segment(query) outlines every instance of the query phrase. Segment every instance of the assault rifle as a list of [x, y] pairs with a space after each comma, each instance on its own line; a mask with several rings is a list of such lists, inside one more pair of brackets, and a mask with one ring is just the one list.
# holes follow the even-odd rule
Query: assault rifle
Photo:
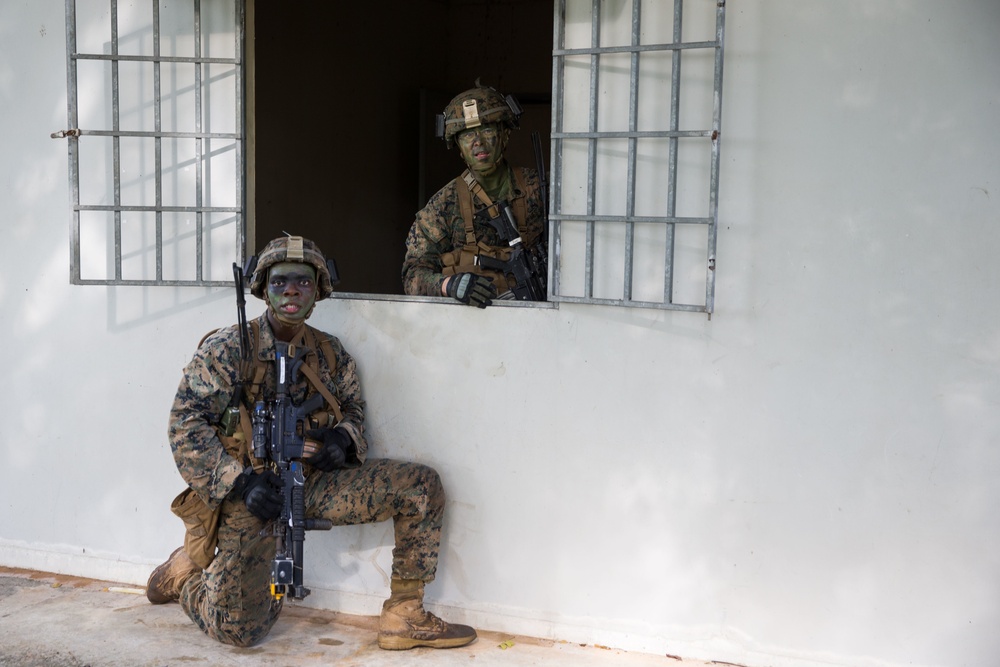
[[[237, 298], [238, 325], [240, 337], [240, 375], [235, 385], [231, 400], [220, 420], [224, 435], [228, 437], [233, 435], [240, 421], [240, 404], [243, 394], [244, 382], [248, 377], [251, 352], [249, 348], [250, 343], [245, 311], [244, 276], [244, 271], [235, 261], [232, 265]], [[251, 275], [256, 265], [257, 258], [253, 256], [248, 262], [245, 272]]]
[[[496, 204], [500, 214], [487, 222], [497, 231], [501, 239], [511, 247], [511, 254], [507, 261], [480, 255], [478, 261], [483, 268], [514, 276], [515, 284], [510, 290], [512, 297], [518, 300], [545, 301], [546, 295], [544, 264], [540, 264], [537, 253], [526, 250], [518, 233], [514, 216], [509, 203], [505, 200], [499, 200]], [[504, 294], [497, 298], [504, 299]]]
[[[297, 381], [298, 372], [308, 351], [276, 340], [275, 347], [276, 381], [276, 399], [269, 402], [257, 401], [252, 412], [252, 445], [255, 458], [270, 461], [281, 480], [283, 501], [281, 513], [270, 527], [276, 540], [276, 552], [272, 564], [271, 594], [277, 599], [287, 595], [300, 601], [311, 592], [303, 584], [303, 558], [304, 534], [306, 530], [330, 530], [333, 524], [327, 519], [305, 519], [304, 488], [304, 474], [300, 459], [304, 452], [304, 425], [309, 415], [322, 406], [323, 396], [317, 392], [297, 407], [292, 401], [287, 388]], [[241, 378], [235, 387], [234, 398], [223, 419], [228, 435], [232, 435], [239, 420], [239, 402], [242, 397], [244, 381], [252, 355], [245, 312], [244, 271], [234, 262], [233, 267], [237, 293], [238, 324], [240, 332]], [[258, 258], [252, 257], [246, 267], [246, 274], [252, 274]]]
[[542, 202], [542, 207], [544, 219], [541, 238], [540, 246], [544, 254], [546, 263], [547, 262], [549, 215], [548, 184], [540, 139], [538, 132], [532, 132], [531, 136], [536, 167], [539, 180], [539, 189]]
[[549, 227], [549, 210], [548, 185], [539, 132], [532, 132], [531, 136], [536, 167], [539, 180], [539, 190], [542, 203], [542, 211], [543, 219], [542, 230], [539, 242], [532, 249], [532, 258], [536, 265], [537, 274], [541, 280], [542, 300], [547, 297], [548, 261]]
[[280, 341], [275, 341], [276, 397], [273, 402], [256, 401], [252, 416], [254, 457], [271, 461], [281, 480], [283, 501], [281, 513], [272, 524], [272, 533], [276, 540], [276, 552], [272, 564], [271, 592], [276, 600], [286, 595], [298, 600], [305, 598], [311, 591], [303, 585], [303, 558], [305, 530], [330, 530], [333, 524], [330, 520], [305, 517], [304, 485], [305, 479], [301, 460], [305, 445], [304, 433], [308, 416], [323, 405], [322, 394], [316, 393], [297, 406], [293, 403], [288, 392], [289, 386], [297, 381], [298, 373], [308, 350]]
[[501, 272], [514, 278], [515, 286], [497, 298], [501, 300], [511, 298], [519, 300], [545, 301], [547, 297], [548, 213], [547, 183], [539, 136], [537, 132], [532, 132], [532, 139], [544, 217], [542, 232], [538, 242], [529, 250], [524, 248], [522, 240], [517, 230], [517, 224], [509, 204], [506, 200], [499, 200], [496, 205], [499, 212], [497, 217], [487, 221], [497, 232], [500, 238], [511, 247], [511, 255], [507, 261], [481, 256], [477, 259], [483, 268]]

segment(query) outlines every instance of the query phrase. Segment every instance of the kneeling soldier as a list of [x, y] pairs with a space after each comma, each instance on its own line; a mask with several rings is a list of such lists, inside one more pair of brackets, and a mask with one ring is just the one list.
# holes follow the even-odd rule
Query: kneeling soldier
[[422, 464], [368, 458], [364, 429], [364, 403], [354, 361], [335, 337], [305, 324], [316, 303], [330, 295], [333, 283], [326, 259], [313, 242], [296, 236], [271, 241], [261, 253], [250, 283], [251, 294], [267, 301], [267, 311], [246, 328], [236, 325], [208, 334], [185, 369], [169, 417], [169, 439], [177, 467], [189, 488], [175, 500], [173, 508], [189, 527], [184, 544], [150, 574], [146, 597], [155, 605], [178, 600], [187, 614], [206, 634], [228, 645], [249, 646], [265, 637], [277, 619], [284, 600], [272, 594], [272, 564], [277, 544], [266, 528], [282, 511], [283, 496], [280, 481], [266, 461], [256, 458], [248, 412], [258, 401], [271, 402], [276, 396], [275, 347], [276, 340], [307, 350], [301, 374], [286, 388], [294, 405], [300, 405], [316, 392], [324, 396], [322, 407], [310, 415], [302, 461], [305, 476], [303, 492], [306, 516], [341, 526], [393, 520], [395, 537], [390, 596], [382, 607], [377, 642], [383, 649], [408, 649], [420, 646], [442, 648], [464, 646], [477, 638], [474, 628], [444, 622], [423, 608], [424, 585], [434, 578], [438, 559], [445, 494], [437, 471]]

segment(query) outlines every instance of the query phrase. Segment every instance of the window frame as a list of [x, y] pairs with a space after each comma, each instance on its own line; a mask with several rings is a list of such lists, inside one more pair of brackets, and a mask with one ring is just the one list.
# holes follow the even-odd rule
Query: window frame
[[[550, 142], [548, 298], [546, 302], [496, 302], [506, 306], [558, 307], [560, 303], [588, 304], [703, 312], [710, 316], [714, 310], [725, 20], [725, 0], [712, 0], [715, 7], [715, 40], [685, 43], [682, 38], [684, 2], [692, 0], [674, 0], [673, 42], [662, 44], [640, 44], [642, 0], [631, 0], [631, 44], [600, 47], [602, 0], [591, 0], [591, 45], [583, 48], [566, 48], [566, 13], [568, 0], [554, 0], [554, 47], [552, 53], [552, 129]], [[110, 54], [78, 53], [76, 38], [76, 0], [65, 0], [66, 14], [68, 129], [51, 135], [68, 139], [71, 208], [71, 284], [88, 285], [232, 286], [231, 280], [212, 280], [204, 250], [205, 215], [224, 213], [235, 217], [235, 261], [242, 264], [254, 232], [254, 181], [252, 160], [248, 160], [253, 145], [253, 57], [248, 58], [247, 41], [253, 38], [253, 0], [232, 0], [235, 16], [235, 58], [209, 58], [202, 55], [201, 0], [194, 0], [194, 56], [161, 56], [158, 1], [153, 0], [153, 54], [141, 56], [118, 54], [118, 0], [109, 0], [111, 27]], [[680, 131], [677, 118], [681, 95], [681, 53], [694, 49], [714, 50], [712, 119], [708, 129]], [[638, 131], [639, 54], [667, 50], [672, 58], [669, 130]], [[705, 217], [678, 217], [675, 210], [678, 173], [678, 140], [685, 137], [710, 141], [708, 212]], [[127, 60], [153, 63], [155, 127], [153, 132], [126, 131], [119, 128], [118, 64]], [[195, 127], [193, 132], [164, 132], [160, 125], [160, 64], [181, 62], [195, 65]], [[674, 232], [677, 225], [700, 225], [707, 229], [703, 304], [676, 302], [673, 297], [675, 253]], [[665, 138], [669, 143], [667, 193], [662, 216], [637, 216], [635, 210], [638, 139]], [[650, 222], [664, 225], [667, 250], [663, 258], [663, 301], [636, 300], [632, 296], [635, 225]], [[196, 145], [197, 199], [196, 206], [166, 206], [162, 200], [161, 141], [165, 138], [193, 139]], [[120, 140], [124, 137], [152, 138], [155, 143], [155, 205], [130, 206], [121, 204]], [[599, 148], [607, 139], [628, 141], [625, 215], [597, 215], [594, 209], [595, 165]], [[600, 59], [606, 54], [628, 54], [630, 60], [628, 129], [599, 130], [597, 124]], [[77, 63], [84, 60], [110, 61], [112, 130], [79, 128]], [[104, 205], [80, 204], [79, 139], [88, 136], [110, 139], [114, 165], [114, 203]], [[234, 133], [202, 132], [202, 68], [216, 63], [235, 67]], [[131, 211], [155, 215], [155, 278], [127, 279], [122, 276], [122, 213]], [[114, 276], [100, 279], [81, 277], [81, 212], [104, 211], [113, 214]], [[162, 217], [164, 213], [191, 213], [196, 217], [194, 279], [164, 279]], [[204, 144], [215, 139], [234, 141], [236, 206], [202, 206]], [[625, 235], [621, 299], [595, 296], [595, 224], [624, 225]], [[589, 122], [585, 132], [563, 130], [567, 57], [590, 56]], [[587, 211], [582, 214], [561, 210], [565, 142], [584, 139], [587, 143]], [[586, 224], [583, 295], [564, 292], [561, 271], [566, 258], [561, 236], [565, 225]], [[442, 303], [437, 297], [335, 292], [334, 298]]]
[[[196, 286], [232, 286], [232, 280], [211, 280], [212, 267], [207, 266], [205, 248], [206, 216], [225, 213], [234, 217], [235, 237], [234, 258], [242, 264], [246, 245], [245, 140], [243, 129], [244, 72], [243, 67], [245, 11], [244, 0], [232, 0], [235, 15], [234, 36], [234, 58], [207, 57], [202, 54], [201, 0], [193, 0], [193, 56], [165, 56], [160, 53], [160, 13], [158, 0], [152, 0], [152, 55], [125, 55], [119, 53], [119, 29], [118, 0], [109, 0], [110, 36], [110, 53], [83, 53], [77, 49], [77, 0], [66, 0], [67, 106], [68, 129], [51, 134], [53, 138], [66, 138], [68, 142], [69, 178], [71, 204], [70, 245], [70, 282], [75, 285]], [[122, 130], [119, 124], [120, 105], [119, 64], [125, 62], [151, 63], [153, 74], [154, 131]], [[160, 71], [162, 63], [189, 63], [194, 67], [194, 131], [163, 131], [161, 125], [162, 96]], [[111, 71], [111, 101], [112, 128], [108, 131], [80, 128], [78, 62], [88, 60], [109, 62]], [[152, 139], [155, 147], [154, 176], [154, 205], [123, 205], [121, 199], [122, 168], [120, 143], [122, 138]], [[195, 206], [172, 206], [163, 204], [162, 142], [164, 138], [195, 140]], [[79, 139], [87, 136], [104, 138], [111, 142], [113, 191], [113, 202], [109, 204], [81, 204]], [[122, 213], [153, 213], [155, 221], [155, 278], [123, 278]], [[195, 216], [195, 277], [191, 279], [167, 279], [163, 277], [163, 213], [189, 213]], [[104, 278], [82, 278], [81, 212], [105, 212], [113, 215], [113, 276]], [[234, 68], [235, 87], [234, 132], [206, 132], [202, 127], [208, 117], [202, 98], [203, 70], [208, 65], [228, 65]], [[236, 167], [233, 171], [236, 206], [210, 206], [203, 203], [205, 184], [206, 145], [216, 139], [234, 142]]]
[[[665, 44], [640, 44], [641, 0], [632, 0], [631, 41], [629, 45], [600, 47], [602, 0], [591, 0], [591, 45], [585, 48], [566, 48], [566, 28], [567, 0], [556, 0], [555, 45], [553, 52], [553, 104], [551, 144], [550, 252], [549, 299], [556, 302], [650, 308], [713, 313], [715, 298], [715, 268], [718, 222], [718, 201], [725, 22], [725, 0], [716, 0], [715, 40], [685, 43], [682, 38], [684, 0], [674, 0], [673, 42]], [[681, 53], [693, 49], [714, 49], [713, 109], [710, 129], [679, 131], [678, 121], [681, 92]], [[669, 50], [672, 54], [671, 91], [669, 129], [664, 131], [637, 131], [640, 53]], [[678, 173], [678, 142], [679, 138], [702, 138], [711, 142], [708, 215], [704, 217], [677, 217], [675, 209]], [[674, 232], [676, 225], [707, 225], [707, 253], [705, 259], [705, 304], [678, 303], [673, 300], [675, 247]], [[656, 223], [665, 225], [667, 250], [663, 260], [664, 284], [663, 302], [634, 300], [632, 296], [633, 236], [636, 223]], [[666, 138], [669, 142], [667, 197], [663, 216], [636, 216], [634, 210], [637, 166], [636, 147], [639, 138]], [[599, 131], [597, 126], [600, 61], [602, 54], [630, 54], [629, 91], [629, 127], [623, 131]], [[628, 139], [626, 203], [626, 214], [617, 216], [595, 214], [595, 172], [598, 148], [600, 141]], [[594, 297], [595, 259], [595, 222], [625, 225], [623, 293], [621, 298]], [[566, 132], [563, 127], [565, 103], [565, 70], [567, 57], [590, 55], [589, 128], [584, 132]], [[561, 211], [563, 151], [566, 140], [587, 139], [588, 147], [586, 214], [571, 214]], [[565, 223], [584, 223], [586, 228], [584, 295], [562, 294], [561, 268], [563, 263], [562, 228]]]

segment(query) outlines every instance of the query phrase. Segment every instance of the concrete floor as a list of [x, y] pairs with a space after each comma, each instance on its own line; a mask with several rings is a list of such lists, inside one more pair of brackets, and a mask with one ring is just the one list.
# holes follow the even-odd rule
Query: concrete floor
[[467, 647], [445, 650], [423, 649], [395, 652], [380, 650], [376, 644], [376, 618], [335, 613], [288, 605], [266, 641], [252, 648], [236, 648], [220, 644], [201, 633], [176, 604], [149, 605], [142, 589], [120, 584], [0, 567], [0, 665], [7, 667], [158, 667], [188, 665], [256, 667], [260, 666], [303, 667], [316, 665], [359, 666], [423, 666], [524, 667], [534, 665], [583, 667], [705, 667], [714, 663], [637, 653], [480, 631], [478, 640]]

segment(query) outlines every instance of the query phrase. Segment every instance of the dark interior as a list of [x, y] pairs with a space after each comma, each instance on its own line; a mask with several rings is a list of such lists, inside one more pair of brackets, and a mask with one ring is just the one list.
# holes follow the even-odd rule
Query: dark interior
[[512, 165], [535, 166], [530, 134], [539, 131], [547, 166], [550, 128], [553, 8], [551, 1], [412, 0], [392, 3], [319, 2], [313, 3], [255, 2], [253, 55], [255, 99], [248, 107], [254, 115], [256, 141], [250, 153], [255, 173], [256, 234], [248, 250], [256, 253], [267, 241], [286, 232], [312, 238], [337, 262], [341, 279], [338, 292], [402, 295], [401, 270], [406, 236], [417, 210], [435, 192], [464, 169], [459, 154], [434, 136], [434, 118], [454, 95], [473, 86], [477, 78], [505, 94], [514, 94], [525, 109], [520, 131], [513, 133], [507, 155]]

